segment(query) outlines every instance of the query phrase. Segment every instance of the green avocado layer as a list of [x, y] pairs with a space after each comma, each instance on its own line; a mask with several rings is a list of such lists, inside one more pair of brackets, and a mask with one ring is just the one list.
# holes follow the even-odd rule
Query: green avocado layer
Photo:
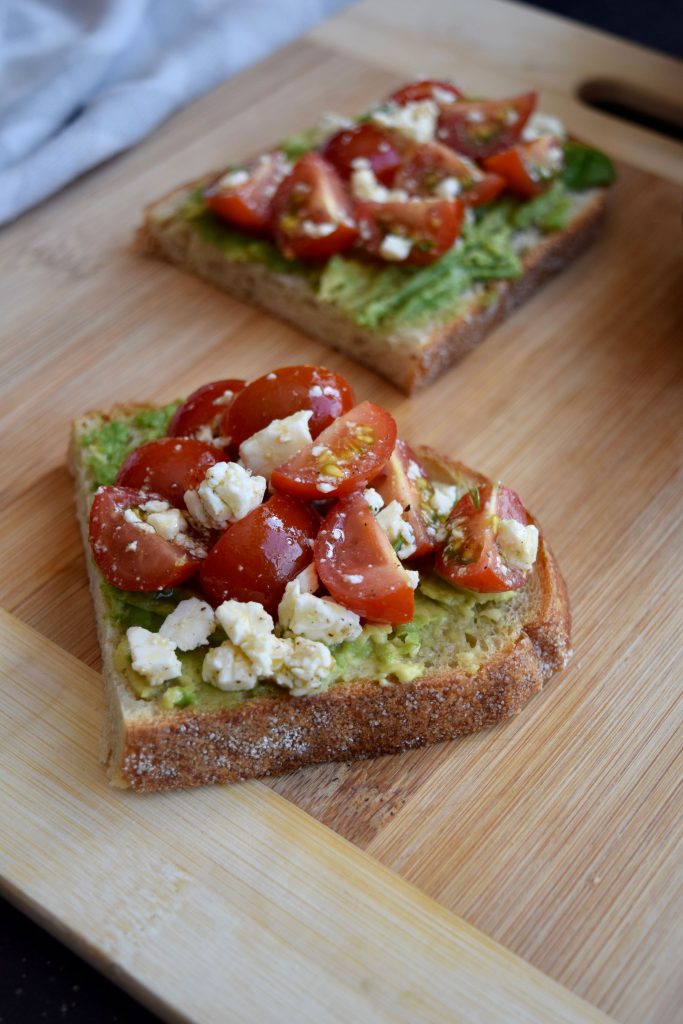
[[[201, 187], [193, 192], [178, 213], [189, 221], [205, 242], [219, 248], [228, 261], [262, 263], [275, 272], [304, 276], [321, 301], [332, 303], [363, 328], [386, 334], [428, 320], [453, 317], [468, 300], [473, 286], [520, 277], [524, 270], [514, 243], [520, 232], [532, 229], [545, 233], [562, 230], [570, 219], [573, 195], [585, 189], [608, 184], [614, 180], [614, 167], [604, 154], [573, 142], [566, 142], [564, 174], [545, 193], [527, 202], [506, 196], [476, 210], [474, 220], [464, 226], [459, 243], [432, 264], [424, 267], [385, 264], [338, 255], [320, 266], [286, 258], [272, 241], [255, 237], [228, 225], [205, 208]], [[301, 135], [285, 141], [282, 146], [294, 159], [315, 144], [315, 136]]]
[[[344, 642], [331, 649], [335, 664], [326, 686], [349, 684], [360, 678], [409, 682], [428, 671], [455, 665], [473, 673], [485, 657], [518, 631], [520, 613], [529, 598], [524, 590], [507, 594], [480, 595], [457, 589], [434, 576], [422, 574], [415, 600], [415, 614], [412, 622], [397, 627], [367, 624], [358, 640]], [[263, 696], [288, 697], [287, 692], [272, 682], [261, 682], [252, 691], [224, 692], [201, 681], [201, 665], [208, 647], [177, 654], [183, 666], [182, 676], [161, 690], [149, 687], [147, 680], [132, 669], [126, 629], [137, 625], [157, 633], [167, 615], [185, 598], [201, 595], [188, 588], [177, 588], [148, 593], [125, 592], [102, 581], [102, 591], [109, 619], [122, 634], [115, 655], [115, 666], [128, 681], [133, 693], [140, 699], [157, 702], [169, 709], [194, 705], [204, 708], [232, 707]], [[120, 464], [134, 446], [164, 436], [177, 402], [167, 406], [104, 419], [79, 437], [92, 489], [113, 482]], [[210, 639], [210, 646], [219, 645], [226, 637], [219, 628]]]

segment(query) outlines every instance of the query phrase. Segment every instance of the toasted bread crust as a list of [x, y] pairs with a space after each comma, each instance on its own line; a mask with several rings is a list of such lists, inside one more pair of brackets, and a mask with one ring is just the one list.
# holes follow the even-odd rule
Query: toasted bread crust
[[[539, 600], [519, 636], [471, 674], [457, 668], [430, 673], [409, 684], [381, 685], [372, 679], [337, 685], [319, 696], [263, 698], [218, 711], [187, 710], [163, 712], [133, 699], [125, 681], [114, 668], [113, 657], [118, 635], [106, 618], [100, 587], [101, 578], [91, 559], [87, 560], [102, 649], [108, 711], [102, 751], [113, 784], [147, 792], [279, 774], [310, 764], [368, 757], [437, 742], [480, 730], [517, 713], [534, 693], [538, 692], [554, 672], [565, 665], [570, 654], [570, 613], [565, 585], [550, 550], [542, 539], [536, 567]], [[72, 444], [70, 462], [76, 479], [78, 511], [87, 551], [88, 489], [76, 444]], [[483, 483], [485, 477], [426, 448], [417, 450], [428, 466], [467, 475]]]
[[493, 283], [461, 314], [449, 321], [428, 322], [415, 331], [386, 334], [365, 330], [330, 303], [321, 303], [307, 282], [299, 276], [274, 272], [260, 264], [230, 262], [217, 250], [197, 236], [191, 225], [174, 215], [182, 200], [206, 178], [178, 187], [146, 208], [144, 221], [135, 238], [138, 251], [159, 257], [199, 276], [238, 298], [256, 305], [316, 337], [325, 344], [342, 351], [380, 373], [409, 394], [426, 385], [478, 343], [548, 279], [563, 269], [587, 247], [598, 233], [606, 210], [606, 189], [596, 189], [586, 194], [566, 229], [542, 237], [523, 257], [524, 275], [518, 279]]

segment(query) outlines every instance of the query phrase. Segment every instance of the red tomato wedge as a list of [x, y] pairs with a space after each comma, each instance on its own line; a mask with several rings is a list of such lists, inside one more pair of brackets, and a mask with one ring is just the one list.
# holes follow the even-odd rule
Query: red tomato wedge
[[233, 224], [249, 230], [264, 231], [269, 228], [272, 211], [272, 203], [278, 186], [291, 170], [291, 165], [282, 152], [275, 151], [259, 156], [244, 167], [230, 170], [206, 188], [204, 194], [207, 205], [217, 215]]
[[498, 520], [514, 519], [526, 526], [530, 521], [519, 496], [512, 490], [499, 484], [486, 484], [470, 491], [457, 502], [446, 523], [446, 542], [434, 561], [436, 572], [451, 583], [478, 592], [500, 592], [520, 588], [528, 579], [528, 572], [511, 568], [505, 563], [496, 539]]
[[193, 437], [205, 441], [212, 437], [217, 437], [221, 434], [220, 425], [223, 417], [234, 396], [245, 387], [246, 381], [239, 379], [223, 379], [206, 384], [191, 393], [176, 411], [169, 425], [167, 433], [172, 437]]
[[117, 486], [148, 492], [153, 492], [177, 507], [184, 507], [184, 494], [186, 490], [196, 488], [203, 480], [207, 470], [225, 457], [221, 450], [209, 444], [190, 438], [168, 437], [146, 443], [133, 451], [125, 460], [118, 473], [115, 482]]
[[222, 421], [222, 431], [236, 447], [253, 434], [266, 427], [275, 419], [281, 419], [301, 410], [312, 409], [313, 415], [309, 421], [310, 434], [315, 437], [338, 417], [352, 408], [356, 402], [352, 387], [344, 377], [324, 367], [301, 365], [281, 368], [252, 381], [233, 400]]
[[338, 418], [310, 444], [283, 465], [274, 470], [271, 477], [271, 485], [278, 490], [299, 498], [309, 500], [324, 500], [339, 497], [363, 486], [379, 474], [389, 460], [396, 442], [397, 430], [396, 424], [389, 412], [371, 402], [363, 402]]
[[433, 489], [430, 479], [415, 453], [404, 441], [398, 439], [390, 460], [382, 474], [373, 481], [373, 486], [383, 498], [385, 506], [393, 500], [397, 500], [404, 510], [404, 517], [411, 526], [415, 536], [416, 550], [411, 558], [421, 557], [435, 550], [437, 546], [434, 529], [430, 529], [430, 521], [434, 519], [434, 513], [430, 506]]
[[401, 106], [411, 103], [431, 100], [439, 106], [447, 105], [461, 98], [463, 93], [449, 81], [423, 79], [405, 85], [390, 95], [388, 100]]
[[318, 153], [310, 152], [300, 158], [290, 175], [281, 182], [273, 201], [272, 226], [279, 246], [286, 257], [306, 260], [325, 259], [348, 248], [357, 238], [357, 230], [352, 201], [334, 167]]
[[408, 582], [406, 574], [386, 534], [378, 524], [370, 508], [360, 492], [355, 492], [337, 503], [328, 514], [321, 527], [314, 545], [316, 569], [321, 580], [335, 600], [364, 618], [377, 622], [396, 624], [412, 621], [414, 613], [414, 593]]
[[509, 191], [522, 198], [532, 198], [542, 193], [561, 170], [563, 165], [563, 151], [561, 143], [555, 136], [547, 135], [526, 143], [522, 143], [486, 159], [483, 165], [489, 170], [505, 179]]
[[[464, 210], [460, 200], [428, 199], [407, 202], [359, 203], [357, 207], [361, 246], [368, 252], [385, 260], [420, 265], [433, 262], [452, 247], [461, 229]], [[406, 249], [406, 254], [402, 255], [403, 249], [388, 245], [387, 236], [398, 236], [411, 244]]]
[[[472, 161], [455, 153], [454, 149], [439, 143], [430, 143], [420, 146], [410, 158], [402, 164], [395, 177], [394, 187], [403, 189], [411, 195], [435, 198], [453, 198], [456, 194], [464, 204], [473, 206], [488, 202], [497, 196], [505, 187], [505, 179], [495, 174], [486, 174]], [[444, 194], [450, 185], [452, 195]], [[452, 187], [453, 179], [456, 183], [457, 193]]]
[[313, 561], [313, 543], [320, 524], [320, 517], [311, 507], [284, 495], [276, 494], [266, 503], [258, 507], [228, 528], [208, 554], [201, 567], [200, 580], [203, 590], [215, 606], [227, 599], [260, 602], [271, 614], [275, 614], [287, 583]]
[[343, 179], [350, 180], [353, 168], [353, 162], [358, 159], [367, 160], [377, 179], [386, 185], [391, 184], [394, 174], [400, 163], [405, 144], [401, 138], [370, 122], [366, 122], [341, 130], [329, 138], [322, 148], [322, 155], [332, 164]]
[[461, 101], [444, 108], [440, 115], [436, 133], [439, 140], [462, 154], [476, 160], [483, 159], [509, 148], [517, 142], [528, 119], [536, 106], [536, 92], [530, 92], [509, 99], [485, 101]]
[[189, 534], [198, 547], [191, 549], [165, 539], [152, 529], [148, 530], [125, 519], [126, 510], [136, 510], [147, 502], [161, 496], [137, 490], [113, 486], [100, 488], [96, 493], [90, 511], [89, 532], [90, 546], [96, 563], [107, 580], [116, 587], [130, 591], [146, 592], [180, 584], [198, 571], [201, 563], [201, 541], [193, 534]]

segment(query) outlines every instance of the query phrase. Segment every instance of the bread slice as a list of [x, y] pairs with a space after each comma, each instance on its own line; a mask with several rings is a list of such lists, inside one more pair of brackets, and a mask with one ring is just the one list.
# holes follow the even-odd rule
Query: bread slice
[[606, 188], [595, 188], [572, 194], [570, 217], [565, 229], [547, 234], [519, 232], [519, 240], [532, 239], [521, 255], [524, 273], [517, 279], [493, 281], [476, 285], [451, 319], [436, 318], [387, 331], [364, 329], [335, 304], [321, 300], [308, 280], [303, 275], [272, 270], [262, 262], [238, 262], [229, 260], [194, 228], [192, 221], [178, 214], [202, 181], [196, 181], [180, 187], [148, 207], [137, 237], [140, 249], [195, 274], [239, 299], [256, 305], [378, 372], [409, 394], [424, 386], [478, 343], [516, 307], [529, 298], [544, 281], [567, 266], [596, 237], [605, 211]]
[[[125, 632], [109, 614], [101, 575], [90, 555], [88, 540], [88, 510], [96, 484], [85, 453], [84, 438], [110, 417], [96, 412], [74, 422], [70, 451], [70, 466], [75, 479], [77, 510], [82, 532], [102, 654], [107, 710], [101, 753], [113, 785], [148, 792], [277, 774], [315, 763], [371, 757], [453, 738], [485, 728], [517, 713], [570, 656], [570, 614], [565, 584], [542, 534], [536, 565], [529, 583], [499, 610], [478, 613], [461, 636], [459, 630], [449, 640], [441, 622], [418, 652], [425, 672], [412, 682], [400, 682], [394, 677], [344, 679], [317, 696], [293, 697], [284, 689], [228, 707], [166, 709], [158, 702], [139, 699], [115, 663], [115, 653]], [[486, 482], [480, 474], [429, 449], [417, 449], [431, 477], [465, 487]], [[143, 407], [122, 405], [113, 415], [129, 419]], [[471, 645], [478, 651], [474, 665]]]

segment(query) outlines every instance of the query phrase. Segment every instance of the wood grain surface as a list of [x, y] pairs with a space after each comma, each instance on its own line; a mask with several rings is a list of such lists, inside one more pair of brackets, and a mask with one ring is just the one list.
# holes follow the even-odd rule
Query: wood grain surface
[[[217, 376], [254, 375], [291, 362], [321, 361], [351, 377], [358, 395], [388, 405], [407, 439], [433, 444], [517, 488], [541, 521], [568, 580], [574, 611], [576, 656], [568, 669], [512, 723], [460, 742], [359, 764], [311, 769], [271, 783], [273, 788], [457, 914], [624, 1024], [682, 1019], [676, 971], [681, 939], [680, 826], [681, 647], [683, 596], [679, 574], [683, 395], [680, 194], [674, 184], [624, 165], [601, 242], [428, 391], [409, 399], [340, 355], [166, 266], [141, 259], [128, 246], [143, 204], [184, 179], [255, 150], [314, 121], [320, 109], [357, 110], [417, 69], [460, 70], [466, 87], [493, 94], [515, 85], [549, 83], [547, 109], [563, 115], [571, 130], [625, 155], [675, 176], [673, 143], [649, 146], [642, 133], [581, 109], [564, 92], [572, 59], [611, 62], [620, 46], [623, 68], [659, 68], [650, 81], [664, 90], [671, 63], [591, 33], [510, 5], [430, 4], [437, 18], [413, 26], [406, 1], [385, 9], [373, 2], [361, 5], [183, 111], [136, 150], [89, 175], [0, 235], [3, 491], [0, 501], [1, 602], [7, 609], [89, 666], [99, 658], [64, 454], [69, 421], [75, 414], [122, 400], [167, 400]], [[535, 31], [517, 38], [508, 19], [486, 39], [482, 15], [508, 8]], [[503, 27], [521, 58], [502, 57]], [[383, 47], [372, 47], [373, 34], [383, 29]], [[465, 9], [469, 34], [458, 35]]]
[[498, 1024], [608, 1024], [607, 1017], [458, 918], [258, 782], [140, 798], [107, 786], [94, 755], [103, 707], [99, 677], [90, 668], [0, 610], [0, 766], [5, 784], [0, 788], [1, 870], [11, 896], [167, 1019], [220, 1024], [235, 1022], [277, 1024], [294, 1019], [302, 1024], [358, 1021], [367, 1024], [478, 1024], [481, 1020]]

